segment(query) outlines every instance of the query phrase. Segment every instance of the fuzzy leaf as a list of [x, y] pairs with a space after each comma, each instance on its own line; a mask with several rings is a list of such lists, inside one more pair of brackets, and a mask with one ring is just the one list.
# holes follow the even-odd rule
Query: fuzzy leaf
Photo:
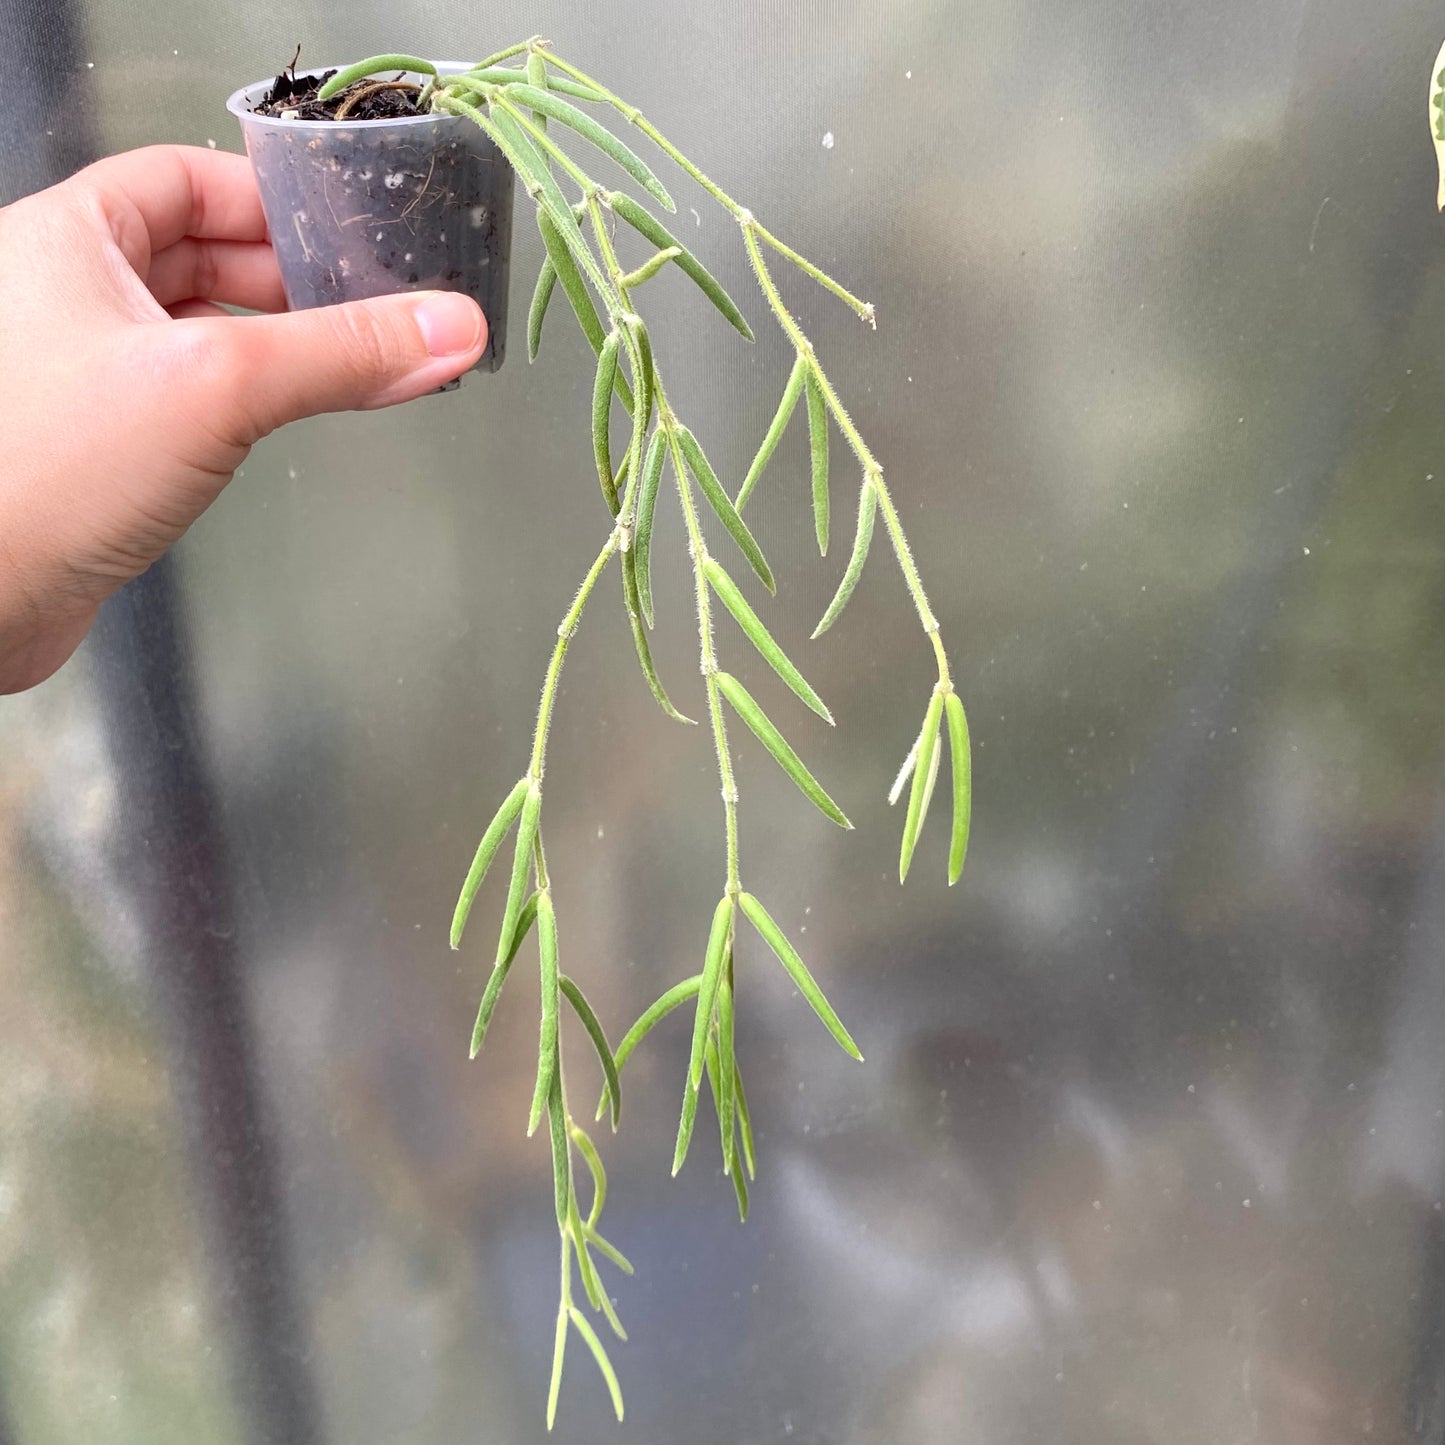
[[559, 986], [589, 1035], [601, 1065], [612, 1102], [612, 1126], [615, 1132], [620, 1119], [621, 1091], [615, 1059], [599, 1020], [576, 982], [567, 975], [559, 975]]
[[[549, 1433], [554, 1426], [564, 1363], [568, 1326], [568, 1319], [565, 1312], [559, 1310], [554, 1339], [554, 1350], [550, 1380], [546, 1414], [546, 1423]], [[564, 1243], [564, 1251], [569, 1247]]]
[[520, 813], [528, 791], [528, 779], [523, 777], [501, 805], [486, 829], [480, 842], [457, 902], [450, 930], [450, 944], [453, 949], [458, 948], [477, 892], [503, 839]]
[[573, 1123], [570, 1130], [572, 1139], [582, 1154], [592, 1176], [594, 1188], [593, 1200], [588, 1219], [584, 1227], [590, 1237], [599, 1219], [606, 1200], [607, 1188], [607, 1175], [599, 1153], [591, 1139], [579, 1125]]
[[811, 462], [812, 493], [816, 535], [821, 555], [826, 555], [829, 537], [829, 449], [827, 404], [815, 368], [809, 367], [806, 378]]
[[[641, 1015], [624, 1036], [614, 1055], [619, 1075], [633, 1051], [656, 1025], [671, 1012], [699, 993], [703, 976], [699, 974], [683, 981], [668, 989]], [[605, 1089], [594, 1116], [600, 1120], [606, 1107], [608, 1096]]]
[[610, 418], [612, 397], [615, 385], [621, 336], [615, 327], [605, 339], [599, 356], [594, 385], [592, 408], [592, 433], [595, 463], [604, 497], [613, 518], [618, 515], [619, 503], [612, 467], [610, 444]]
[[963, 868], [970, 828], [971, 802], [971, 754], [969, 734], [964, 706], [957, 694], [950, 692], [947, 697], [945, 707], [949, 731], [953, 786], [953, 814], [949, 866], [949, 886], [957, 882]]
[[[548, 213], [540, 210], [537, 214], [538, 225], [549, 257], [583, 331], [595, 354], [600, 355], [605, 341], [605, 334], [590, 293], [563, 239]], [[624, 403], [630, 412], [632, 404], [630, 389]]]
[[917, 744], [912, 773], [913, 778], [903, 835], [900, 859], [900, 882], [905, 881], [921, 828], [925, 818], [934, 775], [934, 761], [943, 709], [943, 694], [936, 690], [931, 696]]
[[554, 1067], [551, 1072], [551, 1082], [547, 1104], [554, 1178], [554, 1201], [559, 1227], [565, 1231], [569, 1218], [571, 1194], [570, 1175], [570, 1161], [565, 1109], [562, 1094], [560, 1070]]
[[742, 1076], [735, 1059], [734, 1070], [736, 1115], [748, 1179], [755, 1179], [755, 1144]]
[[545, 889], [538, 894], [537, 921], [541, 975], [541, 1015], [538, 1071], [527, 1132], [530, 1137], [540, 1121], [552, 1088], [558, 1060], [559, 994], [558, 948], [555, 914], [549, 893]]
[[733, 911], [732, 898], [725, 894], [716, 907], [707, 945], [701, 985], [696, 1011], [688, 1075], [692, 1088], [696, 1091], [701, 1081], [705, 1051], [718, 991], [729, 949]]
[[737, 679], [726, 673], [719, 672], [716, 676], [718, 685], [732, 706], [810, 801], [827, 817], [843, 828], [851, 829], [852, 825], [842, 811], [821, 786], [756, 702]]
[[645, 283], [657, 274], [667, 264], [682, 255], [680, 247], [672, 246], [657, 252], [639, 267], [624, 276], [620, 284], [625, 289], [630, 290]]
[[632, 547], [640, 610], [648, 626], [652, 627], [654, 620], [650, 560], [652, 534], [656, 502], [665, 454], [665, 438], [662, 429], [653, 431], [642, 473], [642, 480], [638, 496]]
[[744, 892], [739, 896], [739, 906], [788, 971], [795, 984], [844, 1051], [858, 1061], [862, 1061], [861, 1053], [794, 948], [760, 902], [751, 894]]
[[674, 1178], [678, 1174], [687, 1156], [694, 1128], [698, 1099], [698, 1090], [693, 1086], [690, 1077], [685, 1080], [684, 1097], [671, 1172]]
[[634, 1271], [631, 1262], [613, 1245], [589, 1226], [586, 1230], [588, 1242], [596, 1248], [607, 1258], [627, 1275], [632, 1275]]
[[623, 579], [625, 604], [632, 630], [636, 652], [645, 678], [654, 697], [667, 715], [681, 722], [695, 724], [694, 720], [682, 714], [673, 706], [664, 690], [655, 668], [647, 639], [645, 625], [641, 617], [633, 552], [629, 550], [621, 555], [621, 568]]
[[856, 533], [851, 557], [837, 591], [812, 635], [814, 640], [831, 627], [851, 597], [859, 579], [870, 548], [877, 506], [877, 494], [870, 480], [865, 479], [860, 496]]
[[510, 948], [506, 956], [495, 964], [480, 1003], [471, 1040], [469, 1058], [474, 1060], [481, 1050], [489, 1024], [512, 964], [536, 917], [538, 895], [533, 894], [521, 911]]
[[619, 1383], [617, 1377], [600, 1339], [590, 1323], [576, 1306], [568, 1306], [568, 1316], [587, 1344], [607, 1385], [617, 1419], [620, 1423], [624, 1417], [624, 1405]]
[[736, 1167], [734, 1049], [734, 1018], [732, 988], [727, 978], [723, 977], [719, 984], [717, 1000], [718, 1021], [716, 1051], [718, 1061], [715, 1092], [718, 1105], [719, 1123], [725, 1174], [731, 1174]]
[[496, 955], [498, 962], [514, 950], [515, 937], [523, 905], [530, 868], [532, 851], [539, 823], [541, 800], [540, 790], [530, 783], [521, 811], [508, 894]]
[[[446, 78], [459, 83], [494, 84], [505, 85], [524, 82], [536, 84], [530, 78], [529, 72], [519, 68], [500, 66], [474, 67], [459, 76]], [[552, 74], [547, 76], [547, 88], [592, 103], [606, 103], [605, 97], [595, 90], [561, 76]]]
[[433, 76], [437, 73], [434, 65], [429, 61], [418, 57], [399, 54], [384, 54], [363, 60], [337, 71], [317, 92], [317, 99], [321, 101], [328, 100], [356, 81], [382, 72], [405, 71]]
[[693, 253], [634, 199], [622, 192], [610, 192], [605, 198], [610, 209], [661, 251], [674, 248], [679, 252], [675, 262], [702, 291], [728, 322], [748, 341], [754, 341], [752, 330], [731, 297]]
[[676, 209], [671, 197], [653, 172], [630, 148], [594, 119], [554, 93], [524, 83], [509, 86], [506, 93], [509, 99], [526, 106], [540, 116], [547, 116], [567, 126], [606, 154], [627, 172], [670, 212]]
[[534, 362], [539, 350], [543, 323], [557, 280], [557, 273], [549, 255], [545, 256], [540, 270], [529, 309], [528, 322], [528, 349], [529, 363]]
[[713, 589], [762, 656], [789, 687], [806, 705], [831, 725], [834, 721], [829, 711], [795, 666], [787, 657], [744, 598], [734, 582], [715, 559], [708, 557], [703, 570]]
[[769, 592], [775, 592], [776, 588], [771, 571], [753, 535], [736, 511], [692, 432], [684, 425], [676, 424], [675, 436], [688, 470], [696, 480], [712, 508]]
[[735, 504], [737, 511], [741, 512], [783, 436], [804, 387], [804, 379], [807, 374], [807, 364], [801, 353], [794, 363], [777, 410], [762, 441], [739, 491]]

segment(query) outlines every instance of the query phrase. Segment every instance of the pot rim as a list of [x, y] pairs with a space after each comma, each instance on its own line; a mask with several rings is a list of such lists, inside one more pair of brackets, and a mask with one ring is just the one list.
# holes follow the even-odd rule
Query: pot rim
[[[455, 120], [459, 117], [432, 113], [422, 115], [366, 120], [315, 120], [261, 115], [250, 108], [275, 82], [275, 76], [240, 87], [226, 101], [226, 109], [243, 123], [281, 129], [294, 128], [309, 129], [363, 127], [408, 127]], [[474, 62], [452, 61], [433, 61], [439, 72], [457, 71], [462, 72], [471, 68]], [[340, 70], [342, 66], [318, 65], [303, 68], [292, 73], [297, 76], [318, 76], [329, 70]], [[420, 76], [420, 72], [404, 71], [405, 75]]]

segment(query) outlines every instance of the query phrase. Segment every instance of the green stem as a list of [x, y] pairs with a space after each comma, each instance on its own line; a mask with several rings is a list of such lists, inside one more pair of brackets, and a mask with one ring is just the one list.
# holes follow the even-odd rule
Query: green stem
[[615, 527], [591, 566], [558, 630], [558, 637], [547, 670], [538, 715], [528, 774], [539, 786], [543, 775], [547, 737], [556, 697], [559, 676], [572, 637], [575, 633], [590, 595], [612, 555], [620, 545], [622, 529]]

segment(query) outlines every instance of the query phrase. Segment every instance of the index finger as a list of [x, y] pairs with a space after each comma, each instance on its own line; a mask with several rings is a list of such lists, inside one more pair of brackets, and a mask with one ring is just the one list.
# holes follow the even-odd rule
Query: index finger
[[71, 183], [97, 200], [117, 241], [133, 266], [143, 267], [151, 255], [186, 237], [248, 241], [266, 240], [266, 225], [251, 165], [245, 156], [195, 147], [160, 145], [133, 150], [95, 163], [76, 174]]

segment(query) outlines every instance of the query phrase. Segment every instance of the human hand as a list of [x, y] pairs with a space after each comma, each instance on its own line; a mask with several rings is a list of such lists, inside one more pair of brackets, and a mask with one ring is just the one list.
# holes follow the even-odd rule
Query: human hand
[[[153, 563], [215, 499], [256, 441], [287, 421], [322, 412], [387, 406], [426, 394], [475, 364], [486, 342], [486, 322], [472, 299], [446, 292], [411, 293], [288, 314], [250, 165], [243, 156], [165, 145], [99, 161], [58, 186], [0, 209], [0, 312], [8, 339], [0, 369], [0, 692], [15, 692], [48, 678], [79, 645], [105, 597]], [[282, 314], [235, 318], [217, 303]]]

